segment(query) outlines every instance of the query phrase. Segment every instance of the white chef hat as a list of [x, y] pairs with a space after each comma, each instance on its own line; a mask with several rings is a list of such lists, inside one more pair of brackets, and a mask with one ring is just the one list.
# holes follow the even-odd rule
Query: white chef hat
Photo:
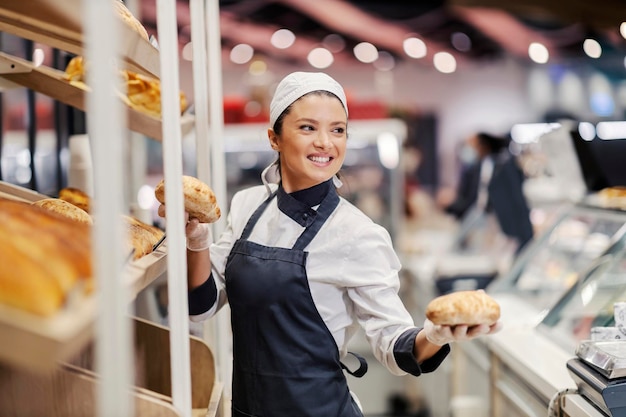
[[342, 103], [347, 115], [348, 111], [346, 96], [341, 85], [327, 74], [319, 72], [293, 72], [285, 77], [278, 85], [276, 89], [270, 105], [270, 126], [273, 127], [279, 116], [293, 103], [301, 97], [308, 93], [315, 91], [327, 91], [338, 97]]

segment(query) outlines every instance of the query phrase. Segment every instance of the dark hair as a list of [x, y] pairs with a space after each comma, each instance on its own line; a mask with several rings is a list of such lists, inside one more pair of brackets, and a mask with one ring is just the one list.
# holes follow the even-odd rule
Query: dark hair
[[510, 142], [509, 138], [492, 135], [484, 132], [480, 132], [476, 135], [481, 145], [491, 154], [499, 153], [502, 150], [508, 147]]
[[278, 117], [272, 127], [276, 135], [280, 135], [282, 131], [282, 125], [284, 117], [289, 114], [291, 109], [292, 105], [303, 97], [310, 95], [316, 95], [332, 97], [337, 98], [341, 102], [343, 108], [343, 102], [334, 94], [328, 91], [324, 90], [316, 90], [311, 92], [307, 93], [300, 97], [288, 106]]

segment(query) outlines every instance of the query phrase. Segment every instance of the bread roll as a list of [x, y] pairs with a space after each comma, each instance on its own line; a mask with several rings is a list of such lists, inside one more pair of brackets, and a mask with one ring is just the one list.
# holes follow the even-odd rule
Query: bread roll
[[91, 206], [91, 200], [90, 196], [81, 190], [76, 188], [70, 187], [66, 187], [61, 189], [59, 193], [59, 198], [72, 204], [90, 214]]
[[500, 316], [500, 306], [496, 301], [482, 290], [475, 291], [459, 291], [438, 297], [432, 300], [428, 305], [426, 309], [426, 317], [435, 324], [452, 326], [459, 325], [466, 325], [470, 326], [484, 324], [491, 325], [497, 322]]
[[29, 203], [0, 199], [0, 266], [0, 302], [8, 304], [41, 315], [51, 315], [61, 307], [69, 293], [80, 287], [87, 287], [92, 278], [90, 227]]
[[74, 56], [69, 62], [65, 69], [66, 79], [69, 81], [80, 82], [84, 82], [85, 78], [86, 68], [85, 70], [84, 60], [82, 56]]
[[[202, 223], [212, 223], [217, 221], [221, 217], [221, 212], [214, 193], [210, 187], [195, 177], [189, 176], [183, 176], [183, 185], [184, 203], [185, 209], [192, 218], [196, 218]], [[160, 203], [165, 204], [165, 188], [164, 179], [155, 187], [155, 196]]]
[[137, 219], [131, 216], [123, 216], [128, 236], [127, 241], [127, 250], [132, 252], [133, 260], [136, 260], [152, 252], [154, 245], [163, 237], [164, 232], [158, 228], [144, 223]]
[[[123, 83], [126, 88], [126, 92], [120, 96], [127, 104], [134, 109], [158, 118], [161, 117], [161, 97], [160, 80], [139, 74], [128, 70], [124, 70], [120, 72], [123, 79]], [[187, 107], [187, 101], [186, 96], [182, 91], [179, 93], [180, 103], [180, 111], [182, 114]]]
[[38, 206], [66, 217], [72, 220], [89, 225], [93, 225], [93, 221], [90, 215], [82, 209], [64, 200], [55, 198], [46, 198], [34, 202], [33, 205]]

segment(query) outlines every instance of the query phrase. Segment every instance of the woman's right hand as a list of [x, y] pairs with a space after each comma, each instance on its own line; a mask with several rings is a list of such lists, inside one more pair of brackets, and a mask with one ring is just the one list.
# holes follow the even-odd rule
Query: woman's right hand
[[[186, 245], [188, 250], [197, 252], [207, 250], [213, 242], [212, 232], [209, 223], [200, 223], [198, 219], [194, 217], [190, 217], [189, 213], [185, 210], [185, 225]], [[165, 218], [166, 216], [165, 204], [161, 204], [158, 208], [158, 216]]]

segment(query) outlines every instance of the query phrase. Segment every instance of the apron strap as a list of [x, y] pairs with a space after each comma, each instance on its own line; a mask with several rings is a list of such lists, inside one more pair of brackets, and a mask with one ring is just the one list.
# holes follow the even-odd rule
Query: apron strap
[[368, 369], [368, 365], [366, 359], [360, 355], [353, 352], [347, 352], [357, 358], [359, 362], [359, 367], [356, 371], [351, 371], [344, 363], [340, 362], [341, 368], [351, 375], [355, 377], [360, 378], [365, 375]]
[[315, 220], [311, 225], [307, 227], [294, 244], [293, 249], [298, 250], [304, 250], [309, 244], [319, 231], [325, 222], [330, 216], [337, 206], [340, 201], [335, 188], [332, 187], [318, 208]]
[[247, 239], [252, 231], [256, 223], [270, 202], [276, 195], [278, 191], [274, 191], [255, 211], [250, 218], [247, 223], [241, 235], [240, 239]]

